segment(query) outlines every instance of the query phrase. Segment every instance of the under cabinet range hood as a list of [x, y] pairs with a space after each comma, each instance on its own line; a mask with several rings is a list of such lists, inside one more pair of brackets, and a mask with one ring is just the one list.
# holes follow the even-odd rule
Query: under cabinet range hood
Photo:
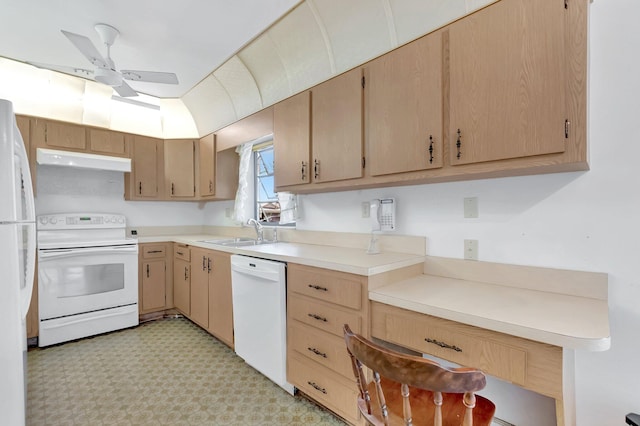
[[112, 171], [131, 172], [131, 159], [93, 154], [38, 148], [36, 160], [39, 165], [51, 165], [90, 169], [108, 170]]

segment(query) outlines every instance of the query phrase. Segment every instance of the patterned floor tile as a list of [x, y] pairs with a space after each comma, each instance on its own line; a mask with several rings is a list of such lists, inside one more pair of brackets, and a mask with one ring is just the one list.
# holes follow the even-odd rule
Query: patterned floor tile
[[245, 363], [232, 350], [186, 319], [176, 318], [151, 322], [129, 329], [42, 349], [31, 349], [28, 354], [28, 382], [27, 425], [77, 426], [92, 425], [136, 426], [263, 425], [345, 425], [340, 419], [302, 398], [293, 397]]

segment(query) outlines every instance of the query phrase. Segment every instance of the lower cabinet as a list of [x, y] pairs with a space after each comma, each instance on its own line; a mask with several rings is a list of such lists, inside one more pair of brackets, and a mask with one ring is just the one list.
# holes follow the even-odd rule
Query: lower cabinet
[[367, 287], [368, 283], [367, 277], [288, 263], [287, 282], [287, 377], [289, 382], [322, 405], [354, 424], [359, 421], [357, 402], [358, 391], [343, 337], [343, 325], [348, 324], [355, 331], [367, 337], [368, 299]]
[[185, 245], [175, 243], [174, 248], [173, 289], [174, 297], [174, 307], [186, 316], [190, 315], [191, 270], [190, 259], [190, 248]]
[[172, 288], [172, 272], [171, 251], [171, 243], [165, 242], [161, 243], [145, 243], [139, 245], [139, 315], [165, 310], [173, 307]]
[[190, 280], [190, 312], [187, 316], [210, 333], [228, 345], [233, 347], [233, 325], [230, 254], [196, 247], [191, 247]]

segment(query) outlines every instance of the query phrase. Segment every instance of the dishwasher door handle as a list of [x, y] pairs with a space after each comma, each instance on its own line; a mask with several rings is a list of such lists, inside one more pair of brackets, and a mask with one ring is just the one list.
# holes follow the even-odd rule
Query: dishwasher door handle
[[232, 271], [251, 276], [259, 278], [270, 281], [278, 281], [280, 277], [278, 272], [260, 268], [256, 267], [247, 267], [240, 265], [236, 264], [232, 266]]

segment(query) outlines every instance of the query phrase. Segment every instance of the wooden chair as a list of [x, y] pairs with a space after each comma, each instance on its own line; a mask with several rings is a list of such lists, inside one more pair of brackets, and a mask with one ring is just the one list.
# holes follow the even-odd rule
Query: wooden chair
[[[349, 325], [344, 325], [344, 335], [348, 351], [352, 360], [354, 372], [359, 388], [358, 406], [363, 417], [372, 425], [378, 426], [389, 425], [479, 426], [490, 425], [495, 411], [495, 405], [485, 398], [473, 394], [486, 386], [485, 375], [479, 370], [471, 368], [446, 368], [433, 361], [419, 357], [400, 353], [379, 345], [351, 332]], [[373, 370], [373, 381], [369, 384], [364, 372], [363, 365]], [[374, 404], [371, 399], [374, 394], [378, 404]]]

